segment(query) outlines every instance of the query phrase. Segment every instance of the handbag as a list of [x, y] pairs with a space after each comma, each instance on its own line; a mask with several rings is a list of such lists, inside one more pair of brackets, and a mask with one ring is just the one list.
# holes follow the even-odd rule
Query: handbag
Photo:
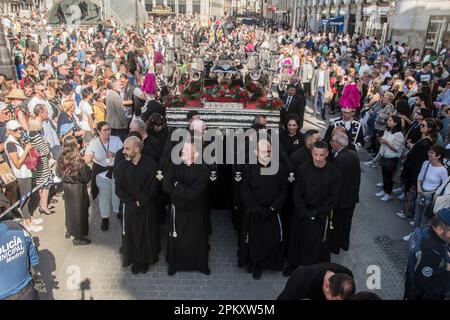
[[332, 91], [327, 91], [329, 92], [326, 92], [324, 96], [324, 100], [325, 104], [330, 104], [332, 100], [333, 96], [334, 95]]
[[7, 162], [6, 161], [2, 161], [0, 164], [0, 183], [1, 183], [3, 187], [5, 187], [14, 182], [17, 181], [17, 180], [13, 173], [11, 168]]
[[408, 218], [412, 218], [414, 217], [415, 209], [415, 203], [417, 196], [417, 187], [413, 184], [407, 191], [405, 195], [405, 199], [403, 205], [403, 211], [404, 215]]
[[29, 152], [26, 158], [24, 163], [29, 170], [35, 170], [37, 167], [41, 156], [38, 150], [33, 147]]

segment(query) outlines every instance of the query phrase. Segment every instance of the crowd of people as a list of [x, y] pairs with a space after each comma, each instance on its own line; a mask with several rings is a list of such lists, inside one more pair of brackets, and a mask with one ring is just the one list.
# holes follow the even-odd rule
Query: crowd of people
[[[361, 176], [358, 153], [366, 149], [374, 156], [365, 166], [381, 169], [382, 182], [376, 184], [381, 190], [375, 195], [383, 201], [390, 201], [396, 192], [404, 204], [397, 217], [410, 220], [413, 229], [404, 239], [413, 239], [407, 273], [407, 299], [442, 298], [449, 292], [450, 194], [447, 160], [450, 144], [450, 106], [449, 45], [437, 51], [411, 48], [405, 43], [383, 43], [377, 38], [300, 30], [293, 33], [270, 25], [259, 31], [253, 26], [241, 25], [231, 19], [213, 20], [203, 28], [192, 18], [179, 16], [172, 19], [153, 19], [138, 29], [122, 26], [112, 19], [97, 27], [48, 27], [38, 20], [21, 22], [13, 18], [3, 18], [17, 72], [17, 79], [0, 74], [0, 150], [15, 179], [3, 186], [9, 205], [22, 198], [19, 211], [25, 229], [33, 233], [41, 232], [43, 219], [32, 214], [28, 194], [33, 186], [39, 186], [39, 211], [43, 216], [52, 214], [54, 173], [58, 177], [64, 193], [66, 235], [76, 245], [89, 245], [89, 208], [95, 200], [99, 204], [102, 232], [109, 230], [111, 216], [117, 216], [122, 226], [123, 267], [131, 265], [132, 274], [145, 273], [160, 259], [162, 230], [169, 229], [166, 256], [169, 277], [180, 271], [199, 271], [209, 276], [209, 237], [212, 231], [210, 211], [221, 205], [232, 211], [232, 220], [238, 236], [238, 265], [248, 270], [257, 281], [265, 270], [279, 270], [290, 279], [280, 299], [375, 298], [368, 293], [354, 297], [355, 287], [351, 271], [343, 267], [329, 264], [331, 255], [350, 248], [351, 221], [359, 196]], [[275, 175], [262, 175], [260, 169], [271, 165], [273, 140], [256, 135], [255, 153], [258, 163], [236, 166], [198, 164], [199, 146], [208, 147], [202, 136], [208, 125], [194, 109], [187, 117], [191, 136], [180, 151], [181, 164], [174, 164], [171, 157], [173, 147], [162, 101], [172, 94], [163, 68], [165, 48], [172, 46], [177, 31], [193, 49], [207, 42], [205, 65], [213, 65], [216, 59], [240, 60], [244, 67], [250, 54], [258, 53], [275, 37], [279, 50], [279, 71], [289, 69], [290, 79], [287, 87], [276, 90], [284, 105], [280, 111], [280, 168]], [[309, 100], [317, 117], [325, 121], [330, 114], [329, 127], [323, 137], [318, 130], [303, 130], [305, 107]], [[264, 130], [268, 120], [261, 115], [254, 120], [253, 130]], [[192, 55], [178, 61], [188, 79]], [[314, 288], [306, 288], [306, 280], [314, 282]]]

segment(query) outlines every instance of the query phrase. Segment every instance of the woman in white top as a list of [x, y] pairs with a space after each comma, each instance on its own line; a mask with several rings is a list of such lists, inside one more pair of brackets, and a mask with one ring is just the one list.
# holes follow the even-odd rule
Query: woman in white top
[[[6, 125], [7, 134], [8, 136], [5, 142], [5, 151], [9, 161], [9, 163], [13, 173], [17, 180], [19, 189], [20, 197], [22, 197], [32, 190], [32, 171], [25, 166], [25, 161], [32, 147], [31, 142], [25, 143], [22, 138], [25, 132], [19, 122], [15, 120], [10, 120]], [[43, 222], [41, 218], [32, 220], [30, 212], [29, 203], [30, 197], [25, 202], [21, 204], [20, 208], [24, 223], [24, 227], [30, 232], [38, 232], [43, 230], [43, 227], [38, 225]]]
[[114, 181], [112, 173], [112, 169], [114, 165], [114, 159], [117, 151], [124, 147], [122, 142], [117, 136], [111, 136], [111, 127], [107, 122], [103, 121], [98, 123], [97, 128], [97, 135], [89, 144], [85, 153], [85, 162], [89, 164], [89, 163], [93, 162], [92, 173], [92, 182], [91, 190], [94, 201], [98, 194], [99, 200], [99, 204], [102, 221], [101, 229], [104, 231], [108, 230], [109, 226], [109, 219], [112, 209], [114, 213], [118, 214], [120, 201], [116, 195], [115, 190]]
[[404, 137], [401, 130], [401, 121], [400, 117], [392, 115], [388, 119], [386, 125], [388, 126], [384, 132], [383, 137], [379, 138], [381, 158], [380, 163], [382, 170], [383, 186], [383, 190], [376, 194], [376, 196], [382, 198], [380, 199], [385, 202], [392, 199], [391, 195], [393, 186], [393, 177], [400, 158], [402, 154], [402, 150], [404, 143]]
[[417, 186], [418, 195], [416, 200], [416, 204], [414, 220], [414, 228], [420, 227], [423, 222], [427, 222], [428, 218], [424, 218], [423, 216], [427, 207], [431, 204], [433, 198], [436, 191], [448, 178], [448, 171], [443, 165], [442, 161], [443, 161], [445, 150], [441, 145], [433, 145], [428, 152], [428, 160], [423, 163], [418, 179]]

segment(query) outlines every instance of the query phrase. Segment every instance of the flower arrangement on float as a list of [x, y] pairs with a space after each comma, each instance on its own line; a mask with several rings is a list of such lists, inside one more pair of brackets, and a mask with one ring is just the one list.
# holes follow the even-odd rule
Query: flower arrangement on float
[[186, 101], [181, 96], [177, 95], [170, 95], [163, 98], [163, 104], [164, 108], [182, 108], [186, 106]]
[[203, 95], [203, 100], [207, 102], [211, 102], [234, 103], [240, 103], [245, 104], [249, 101], [250, 97], [248, 92], [244, 89], [239, 86], [235, 86], [231, 88], [226, 86], [214, 85], [212, 86], [207, 86]]
[[183, 96], [189, 99], [193, 100], [197, 100], [202, 94], [202, 81], [198, 80], [200, 81], [191, 81], [187, 83], [183, 90]]
[[260, 99], [264, 96], [265, 92], [263, 86], [256, 82], [252, 81], [246, 81], [245, 85], [245, 89], [248, 91], [249, 95], [249, 100], [252, 101], [256, 101]]
[[269, 110], [279, 110], [284, 106], [284, 102], [281, 99], [277, 98], [272, 99], [265, 97], [261, 99], [260, 99], [258, 103], [258, 109]]

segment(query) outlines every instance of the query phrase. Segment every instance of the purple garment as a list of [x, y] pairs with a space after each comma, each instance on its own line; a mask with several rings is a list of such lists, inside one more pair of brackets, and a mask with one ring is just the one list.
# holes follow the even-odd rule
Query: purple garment
[[156, 94], [156, 77], [154, 73], [149, 73], [151, 72], [147, 73], [144, 79], [144, 81], [141, 88], [144, 93], [149, 94]]
[[358, 109], [360, 106], [360, 102], [361, 94], [356, 84], [353, 83], [348, 85], [344, 88], [342, 96], [339, 101], [339, 106], [342, 108]]
[[164, 58], [161, 52], [157, 51], [154, 54], [153, 61], [154, 65], [159, 64], [157, 63], [162, 63], [164, 62]]

